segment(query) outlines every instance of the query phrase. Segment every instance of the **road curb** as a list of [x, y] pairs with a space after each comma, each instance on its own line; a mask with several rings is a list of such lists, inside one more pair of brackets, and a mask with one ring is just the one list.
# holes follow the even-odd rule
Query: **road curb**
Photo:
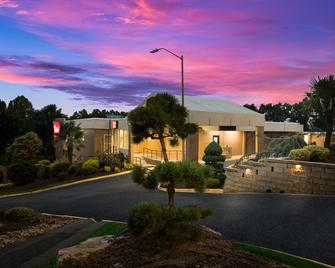
[[[175, 188], [175, 192], [178, 193], [198, 193], [200, 192], [196, 192], [193, 188]], [[208, 194], [223, 194], [224, 192], [224, 190], [222, 189], [207, 189], [201, 193]], [[167, 191], [166, 188], [160, 186], [159, 185], [157, 189], [160, 191], [166, 192]]]
[[0, 199], [5, 198], [20, 196], [38, 193], [44, 192], [57, 189], [64, 188], [75, 185], [88, 182], [95, 181], [99, 180], [106, 179], [127, 174], [131, 173], [131, 171], [126, 171], [122, 172], [108, 175], [99, 176], [85, 179], [76, 181], [74, 182], [64, 184], [50, 187], [48, 188], [32, 191], [24, 192], [20, 193], [10, 194], [0, 196]]
[[74, 219], [85, 220], [91, 220], [93, 222], [98, 222], [93, 218], [86, 217], [76, 216], [62, 214], [58, 214], [46, 213], [40, 213], [45, 216], [50, 216], [64, 218]]

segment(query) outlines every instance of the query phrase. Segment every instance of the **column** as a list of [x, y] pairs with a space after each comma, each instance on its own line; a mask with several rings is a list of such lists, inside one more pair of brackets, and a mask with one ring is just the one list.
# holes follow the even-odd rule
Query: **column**
[[259, 153], [263, 151], [264, 149], [264, 126], [258, 126], [256, 127], [255, 136], [255, 149], [256, 153]]

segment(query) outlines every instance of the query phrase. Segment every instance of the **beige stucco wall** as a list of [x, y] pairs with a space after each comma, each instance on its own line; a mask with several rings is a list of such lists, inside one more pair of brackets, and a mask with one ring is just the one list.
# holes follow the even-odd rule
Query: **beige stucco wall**
[[243, 138], [243, 132], [241, 131], [205, 131], [201, 129], [199, 131], [199, 142], [198, 159], [202, 159], [204, 152], [205, 149], [210, 142], [212, 142], [213, 135], [216, 135], [220, 137], [220, 145], [223, 149], [226, 145], [232, 147], [232, 154], [235, 155], [241, 155], [243, 150], [242, 146], [243, 144], [242, 140]]

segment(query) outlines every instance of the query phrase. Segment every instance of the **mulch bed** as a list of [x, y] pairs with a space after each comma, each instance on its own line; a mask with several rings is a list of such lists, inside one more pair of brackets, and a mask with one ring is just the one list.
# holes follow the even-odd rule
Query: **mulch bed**
[[79, 220], [74, 218], [68, 218], [53, 216], [41, 215], [41, 221], [38, 223], [14, 222], [4, 221], [6, 220], [0, 220], [0, 249], [11, 244], [18, 241], [22, 241], [34, 236], [48, 232], [52, 230], [73, 222]]
[[85, 263], [80, 265], [80, 267], [106, 267], [129, 268], [137, 267], [154, 268], [186, 267], [207, 268], [230, 267], [238, 268], [241, 267], [270, 268], [289, 267], [266, 260], [261, 257], [242, 251], [236, 248], [231, 242], [224, 239], [223, 237], [208, 231], [204, 229], [202, 238], [198, 241], [179, 243], [169, 250], [159, 251], [145, 247], [143, 241], [133, 239], [126, 235], [120, 237], [112, 241], [108, 249], [89, 256]]

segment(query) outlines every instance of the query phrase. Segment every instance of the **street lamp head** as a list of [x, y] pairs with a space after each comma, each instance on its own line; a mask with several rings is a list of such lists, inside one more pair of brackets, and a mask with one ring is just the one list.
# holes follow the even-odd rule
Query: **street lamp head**
[[157, 48], [154, 49], [149, 52], [151, 53], [155, 53], [159, 51], [159, 49]]

